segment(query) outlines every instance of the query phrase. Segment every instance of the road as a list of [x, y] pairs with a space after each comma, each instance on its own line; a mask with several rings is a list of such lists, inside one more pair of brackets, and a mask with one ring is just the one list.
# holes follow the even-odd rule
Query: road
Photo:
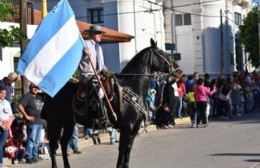
[[[175, 126], [173, 129], [164, 129], [153, 131], [136, 138], [131, 154], [130, 165], [131, 168], [260, 168], [260, 109], [251, 113], [245, 114], [241, 117], [230, 120], [212, 120], [207, 128], [191, 128], [189, 124], [183, 124]], [[84, 154], [78, 155], [73, 155], [69, 156], [70, 163], [72, 168], [115, 168], [116, 166], [118, 144], [112, 145], [106, 143], [102, 143], [104, 144], [91, 146], [84, 148]], [[26, 164], [13, 166], [13, 167], [42, 168], [51, 167], [51, 163], [50, 160], [31, 165]], [[63, 167], [62, 161], [60, 156], [57, 156], [59, 167]]]

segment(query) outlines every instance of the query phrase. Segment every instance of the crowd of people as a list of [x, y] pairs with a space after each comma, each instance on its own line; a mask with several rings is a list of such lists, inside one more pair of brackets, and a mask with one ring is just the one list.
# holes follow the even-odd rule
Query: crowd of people
[[251, 111], [260, 104], [256, 101], [260, 94], [260, 80], [256, 73], [242, 72], [236, 72], [227, 76], [222, 76], [220, 75], [211, 79], [209, 74], [203, 74], [201, 75], [196, 72], [192, 75], [187, 76], [180, 71], [173, 74], [171, 74], [165, 77], [157, 73], [153, 74], [150, 81], [150, 86], [146, 98], [147, 109], [148, 109], [149, 122], [156, 124], [158, 128], [165, 128], [163, 129], [172, 128], [175, 124], [175, 118], [190, 117], [191, 121], [191, 127], [195, 128], [200, 127], [207, 127], [209, 123], [208, 116], [221, 119], [230, 119], [241, 116], [244, 113], [252, 112]]
[[45, 132], [47, 126], [46, 121], [41, 118], [41, 113], [43, 102], [40, 95], [38, 94], [40, 90], [37, 86], [31, 83], [29, 87], [29, 92], [23, 95], [19, 101], [18, 105], [11, 106], [13, 103], [13, 93], [14, 87], [13, 83], [20, 81], [20, 75], [12, 71], [8, 76], [3, 78], [0, 82], [0, 128], [1, 126], [0, 135], [0, 148], [3, 150], [0, 150], [0, 168], [4, 168], [8, 167], [3, 164], [3, 157], [5, 156], [11, 159], [13, 164], [24, 163], [28, 163], [30, 164], [38, 162], [42, 159], [49, 159], [48, 142]]

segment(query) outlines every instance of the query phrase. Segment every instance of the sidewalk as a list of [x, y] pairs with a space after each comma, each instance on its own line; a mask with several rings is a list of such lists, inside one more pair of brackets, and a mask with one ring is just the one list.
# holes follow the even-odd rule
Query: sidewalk
[[[78, 143], [79, 141], [79, 148], [83, 148], [87, 147], [91, 145], [94, 145], [92, 138], [86, 140], [85, 138], [81, 138], [83, 135], [83, 133], [79, 132], [79, 138], [80, 136]], [[110, 137], [108, 133], [100, 133], [100, 135], [99, 135], [101, 143], [109, 143], [110, 141]], [[190, 122], [190, 118], [188, 117], [184, 117], [186, 118], [179, 119], [175, 119], [175, 121], [176, 125], [185, 124], [189, 124]], [[147, 132], [155, 131], [157, 130], [156, 125], [150, 125], [146, 128]], [[139, 132], [143, 132], [145, 135], [145, 132], [141, 130], [139, 130]], [[119, 137], [119, 132], [118, 135]], [[81, 130], [80, 128], [79, 130]]]
[[[83, 128], [84, 127], [80, 126], [79, 131], [79, 140], [78, 138], [79, 148], [82, 149], [92, 145], [95, 145], [92, 138], [86, 139], [83, 136]], [[110, 142], [110, 138], [109, 133], [100, 133], [99, 135], [100, 141], [101, 143], [105, 143], [109, 144]], [[177, 125], [184, 124], [189, 124], [190, 122], [190, 118], [188, 117], [184, 117], [186, 118], [179, 119], [175, 119], [176, 126]], [[146, 128], [147, 132], [157, 131], [156, 125], [150, 125]], [[3, 159], [3, 163], [8, 166], [12, 165], [11, 163], [11, 159], [4, 157]], [[60, 147], [57, 152], [57, 154], [61, 154]], [[142, 133], [141, 132], [145, 134], [146, 132], [141, 130], [138, 132]], [[119, 137], [119, 132], [118, 135]], [[14, 164], [13, 166], [15, 166]]]

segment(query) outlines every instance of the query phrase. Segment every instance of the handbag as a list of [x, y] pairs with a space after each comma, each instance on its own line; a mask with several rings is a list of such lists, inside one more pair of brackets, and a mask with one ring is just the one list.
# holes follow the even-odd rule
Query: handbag
[[228, 95], [230, 94], [225, 95], [221, 93], [222, 89], [222, 86], [219, 92], [218, 98], [221, 100], [225, 101], [229, 101], [229, 96]]
[[8, 138], [7, 136], [6, 142], [4, 148], [4, 155], [9, 158], [11, 159], [14, 158], [15, 154], [18, 150], [18, 149], [13, 143], [13, 137], [11, 129], [9, 129], [8, 132]]
[[10, 146], [5, 146], [4, 151], [5, 156], [6, 156], [11, 159], [14, 158], [16, 151], [17, 153], [18, 148], [12, 144], [8, 145]]

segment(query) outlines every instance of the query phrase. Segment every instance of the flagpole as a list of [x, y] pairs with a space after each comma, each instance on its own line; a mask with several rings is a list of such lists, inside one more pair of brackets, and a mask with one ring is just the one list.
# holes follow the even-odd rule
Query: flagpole
[[117, 117], [109, 100], [104, 88], [99, 76], [98, 73], [94, 67], [94, 66], [89, 55], [89, 54], [86, 53], [85, 50], [84, 51], [88, 58], [88, 60], [90, 63], [96, 77], [97, 77], [98, 81], [99, 84], [101, 88], [104, 93], [105, 98], [113, 115], [115, 120], [116, 121], [117, 121]]
[[48, 12], [47, 11], [47, 0], [41, 0], [42, 4], [42, 19], [46, 16]]

